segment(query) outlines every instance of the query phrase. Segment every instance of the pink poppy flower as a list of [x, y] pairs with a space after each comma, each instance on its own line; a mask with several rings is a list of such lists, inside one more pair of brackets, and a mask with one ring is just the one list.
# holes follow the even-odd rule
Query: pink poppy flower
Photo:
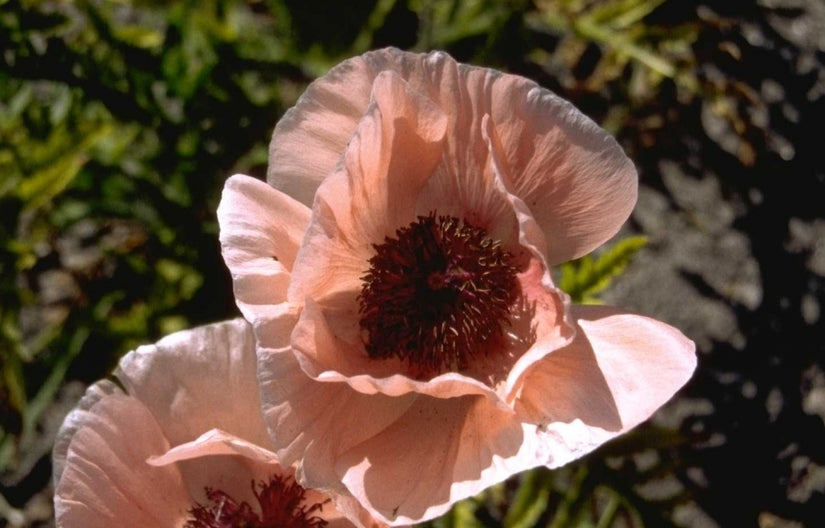
[[356, 525], [377, 526], [353, 498], [335, 497], [297, 485], [293, 468], [279, 464], [260, 410], [253, 335], [246, 322], [240, 319], [173, 334], [150, 346], [143, 346], [123, 357], [115, 374], [118, 383], [107, 380], [91, 385], [77, 407], [67, 417], [57, 437], [53, 454], [56, 527], [61, 528], [212, 528], [337, 527], [354, 526], [343, 514], [354, 517]]
[[301, 483], [351, 492], [374, 515], [395, 526], [440, 516], [454, 503], [512, 475], [537, 466], [559, 467], [645, 420], [686, 382], [695, 367], [694, 344], [670, 325], [608, 307], [574, 306], [552, 281], [549, 267], [587, 253], [615, 234], [636, 203], [637, 172], [616, 142], [572, 105], [525, 78], [457, 63], [445, 53], [415, 54], [387, 48], [347, 60], [316, 81], [279, 123], [272, 138], [268, 184], [238, 174], [228, 180], [218, 212], [224, 256], [233, 277], [237, 304], [256, 330], [263, 410], [281, 460], [298, 463]]

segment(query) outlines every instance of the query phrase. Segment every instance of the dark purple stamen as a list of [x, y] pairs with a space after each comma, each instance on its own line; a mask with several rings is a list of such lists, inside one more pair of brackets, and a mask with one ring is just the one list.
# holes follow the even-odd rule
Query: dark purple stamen
[[509, 324], [510, 309], [517, 295], [516, 269], [509, 254], [482, 229], [450, 216], [437, 216], [431, 213], [396, 231], [396, 236], [374, 246], [376, 254], [369, 260], [370, 268], [362, 278], [363, 284], [359, 298], [361, 319], [360, 325], [365, 334], [365, 346], [370, 358], [399, 357], [407, 362], [416, 376], [422, 377], [465, 368], [475, 356], [487, 353], [502, 341], [504, 325]]

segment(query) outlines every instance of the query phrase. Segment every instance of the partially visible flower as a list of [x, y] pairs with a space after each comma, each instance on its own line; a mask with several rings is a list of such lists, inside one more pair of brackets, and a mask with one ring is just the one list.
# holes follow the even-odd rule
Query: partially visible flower
[[392, 524], [406, 524], [440, 516], [454, 503], [514, 474], [538, 466], [556, 467], [583, 455], [648, 418], [688, 380], [695, 366], [694, 344], [674, 328], [654, 320], [607, 307], [571, 306], [567, 295], [554, 285], [549, 267], [587, 253], [614, 235], [632, 210], [638, 189], [635, 169], [614, 139], [565, 101], [525, 78], [459, 64], [442, 52], [420, 55], [386, 48], [346, 61], [312, 84], [276, 127], [271, 144], [269, 185], [241, 175], [228, 179], [218, 213], [224, 257], [233, 277], [237, 304], [256, 330], [263, 409], [281, 460], [298, 463], [301, 483], [350, 492], [374, 515]]
[[56, 524], [58, 528], [280, 528], [354, 526], [343, 514], [351, 515], [358, 525], [373, 525], [369, 517], [352, 498], [338, 497], [303, 488], [295, 482], [294, 469], [278, 464], [260, 409], [252, 332], [246, 322], [240, 319], [173, 334], [150, 346], [143, 346], [123, 357], [115, 374], [117, 381], [103, 380], [91, 386], [77, 407], [67, 417], [59, 433], [53, 452]]

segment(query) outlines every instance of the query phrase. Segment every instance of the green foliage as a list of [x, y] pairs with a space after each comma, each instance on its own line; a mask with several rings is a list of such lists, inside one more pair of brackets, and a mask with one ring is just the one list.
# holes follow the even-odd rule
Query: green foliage
[[632, 236], [619, 241], [612, 246], [603, 250], [597, 257], [587, 255], [577, 260], [561, 264], [561, 278], [559, 287], [569, 294], [574, 303], [598, 304], [598, 294], [610, 285], [611, 280], [622, 273], [634, 255], [647, 244], [646, 236]]
[[432, 522], [431, 525], [435, 528], [480, 528], [485, 525], [476, 517], [476, 513], [481, 505], [478, 499], [468, 499], [458, 503], [445, 514]]
[[500, 30], [507, 19], [526, 8], [527, 2], [515, 1], [472, 0], [468, 1], [455, 0], [445, 1], [421, 0], [411, 0], [412, 8], [422, 14], [422, 39], [426, 48], [445, 48], [468, 41], [484, 45]]
[[[589, 45], [596, 44], [604, 51], [583, 82], [589, 91], [597, 91], [622, 77], [630, 70], [629, 97], [636, 99], [649, 99], [654, 96], [663, 79], [673, 79], [691, 91], [697, 91], [699, 82], [695, 75], [691, 46], [698, 37], [699, 24], [687, 21], [674, 27], [645, 24], [645, 19], [669, 0], [613, 0], [594, 2], [579, 0], [540, 0], [536, 3], [537, 11], [529, 15], [529, 24], [538, 30], [550, 31], [562, 35], [562, 41], [552, 56], [541, 50], [534, 50], [533, 60], [545, 64], [560, 61], [572, 66], [583, 60]], [[567, 78], [567, 83], [579, 82]]]
[[529, 528], [537, 524], [538, 520], [544, 513], [549, 505], [553, 474], [547, 471], [534, 470], [526, 473], [522, 476], [509, 508], [503, 519], [503, 524], [508, 528]]
[[125, 2], [35, 3], [6, 2], [0, 15], [0, 37], [5, 65], [0, 77], [0, 317], [0, 398], [0, 473], [26, 467], [26, 451], [44, 410], [52, 403], [67, 376], [88, 383], [106, 374], [126, 350], [170, 331], [233, 315], [228, 279], [218, 251], [215, 211], [222, 181], [234, 171], [263, 172], [267, 139], [282, 108], [279, 71], [292, 69], [272, 32], [273, 20], [256, 14], [244, 1], [217, 1], [138, 5]]

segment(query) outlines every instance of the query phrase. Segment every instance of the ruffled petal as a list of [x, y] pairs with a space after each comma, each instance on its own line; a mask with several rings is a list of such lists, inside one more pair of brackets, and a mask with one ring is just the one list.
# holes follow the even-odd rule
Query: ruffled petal
[[630, 429], [646, 419], [670, 398], [690, 377], [696, 365], [695, 345], [675, 328], [650, 318], [621, 312], [613, 308], [601, 306], [574, 306], [572, 312], [580, 330], [571, 344], [547, 356], [533, 367], [525, 381], [515, 409], [525, 421], [544, 427], [551, 424], [579, 422], [585, 426], [575, 435], [567, 436], [576, 456], [580, 456], [600, 443]]
[[[441, 158], [441, 143], [444, 134], [446, 117], [431, 101], [412, 91], [397, 75], [386, 73], [376, 77], [372, 90], [372, 103], [359, 125], [338, 168], [318, 190], [310, 226], [297, 258], [289, 289], [289, 300], [298, 305], [311, 298], [322, 307], [337, 336], [352, 345], [360, 343], [357, 297], [363, 284], [361, 278], [369, 267], [369, 260], [373, 254], [373, 244], [380, 243], [399, 228], [415, 219], [414, 212], [416, 198]], [[265, 347], [274, 345], [259, 336]]]
[[[352, 59], [343, 62], [309, 85], [294, 107], [290, 108], [278, 122], [273, 133], [269, 153], [268, 183], [309, 207], [313, 204], [315, 193], [322, 180], [333, 171], [369, 104], [372, 84], [378, 72], [370, 70], [363, 61]], [[313, 152], [307, 157], [306, 152]]]
[[[161, 456], [151, 457], [148, 461], [151, 465], [162, 466], [209, 457], [197, 463], [188, 462], [181, 465], [187, 481], [197, 483], [199, 492], [206, 486], [231, 491], [230, 495], [236, 500], [243, 500], [251, 504], [255, 503], [249, 484], [250, 480], [265, 482], [274, 475], [295, 478], [294, 469], [280, 465], [274, 453], [228, 433], [216, 429], [207, 432], [191, 442], [174, 447]], [[341, 528], [354, 526], [375, 527], [381, 526], [352, 496], [336, 494], [329, 495], [314, 489], [306, 489], [302, 504], [309, 508], [320, 503], [322, 507], [314, 514], [325, 520], [330, 528]], [[231, 481], [227, 481], [228, 475], [235, 475]]]
[[472, 394], [484, 396], [503, 408], [508, 408], [492, 387], [481, 381], [458, 373], [448, 372], [424, 381], [414, 379], [404, 374], [407, 368], [400, 360], [394, 358], [383, 360], [370, 359], [361, 348], [354, 347], [339, 339], [334, 335], [319, 307], [309, 298], [292, 335], [292, 348], [304, 373], [315, 380], [330, 383], [343, 382], [362, 394], [381, 394], [389, 396], [399, 396], [411, 393], [424, 394], [439, 398], [451, 398]]
[[[306, 305], [292, 338], [292, 345], [305, 372], [316, 380], [346, 382], [360, 392], [396, 395], [414, 392], [445, 398], [471, 394], [483, 394], [500, 405], [506, 405], [499, 395], [499, 381], [517, 360], [521, 367], [512, 373], [503, 393], [510, 394], [529, 361], [519, 359], [526, 348], [523, 343], [489, 362], [481, 361], [472, 367], [471, 377], [450, 373], [422, 382], [403, 375], [407, 369], [396, 360], [374, 361], [364, 354], [360, 333], [357, 297], [372, 251], [362, 239], [378, 241], [394, 228], [411, 220], [409, 197], [417, 197], [418, 188], [430, 178], [423, 149], [410, 139], [397, 140], [400, 117], [428, 107], [428, 100], [422, 100], [394, 75], [381, 74], [375, 79], [373, 116], [365, 117], [347, 151], [346, 174], [335, 172], [319, 189], [315, 213], [306, 242], [299, 255], [290, 295], [293, 302], [305, 301]], [[488, 225], [507, 242], [519, 263], [534, 260], [544, 263], [544, 237], [525, 204], [508, 190], [510, 175], [504, 174], [488, 116], [482, 116], [480, 124], [485, 165], [484, 173], [472, 188], [480, 202], [474, 206], [483, 211], [456, 212], [461, 217], [487, 217], [483, 225]], [[571, 338], [570, 325], [564, 322], [566, 297], [554, 287], [544, 264], [538, 276], [532, 271], [523, 274], [542, 286], [525, 288], [525, 302], [531, 310], [538, 310], [541, 324], [531, 330], [541, 334], [541, 346], [530, 348], [530, 362], [563, 345]], [[428, 132], [426, 125], [438, 120], [438, 111], [429, 108], [435, 118], [418, 118], [415, 138]], [[394, 130], [387, 140], [381, 127]], [[376, 158], [376, 151], [389, 149], [387, 153]], [[440, 137], [440, 124], [431, 137]], [[438, 192], [438, 200], [443, 203], [445, 194]], [[373, 149], [364, 147], [368, 144], [380, 145]], [[419, 199], [418, 208], [427, 200]]]
[[236, 455], [260, 462], [267, 463], [277, 462], [277, 458], [273, 452], [262, 447], [219, 429], [211, 429], [192, 441], [177, 445], [172, 448], [164, 454], [150, 457], [146, 462], [155, 466], [163, 466], [184, 460], [188, 460], [205, 456], [216, 455]]
[[441, 143], [445, 132], [446, 117], [431, 101], [410, 89], [397, 75], [387, 72], [376, 77], [372, 90], [372, 101], [343, 154], [343, 162], [317, 191], [311, 226], [298, 256], [290, 287], [289, 298], [297, 303], [310, 296], [323, 305], [324, 299], [347, 291], [357, 292], [374, 244], [379, 243], [413, 220], [416, 198], [442, 157]]
[[260, 348], [259, 353], [259, 373], [264, 416], [272, 432], [278, 458], [286, 466], [301, 461], [298, 473], [302, 484], [306, 487], [345, 491], [334, 469], [334, 462], [339, 453], [377, 434], [404, 413], [415, 399], [415, 395], [395, 397], [361, 394], [342, 383], [319, 383], [306, 376], [291, 351]]
[[[318, 195], [335, 209], [334, 204], [342, 204], [337, 219], [339, 228], [351, 235], [356, 229], [364, 239], [380, 243], [385, 236], [394, 234], [396, 229], [412, 220], [416, 201], [421, 190], [442, 158], [442, 142], [446, 131], [447, 117], [431, 100], [415, 91], [395, 73], [387, 71], [379, 74], [374, 81], [372, 94], [373, 102], [358, 127], [344, 155], [344, 163], [349, 186], [348, 201], [319, 188]], [[347, 213], [356, 221], [349, 224]]]
[[513, 319], [514, 325], [512, 333], [524, 341], [522, 352], [516, 356], [515, 360], [508, 368], [505, 382], [499, 390], [502, 398], [511, 408], [525, 381], [526, 376], [537, 362], [571, 342], [575, 334], [575, 327], [569, 313], [570, 307], [569, 296], [554, 286], [547, 270], [543, 268], [540, 259], [533, 259], [527, 269], [518, 276], [522, 288], [523, 308], [518, 317]]
[[216, 427], [263, 447], [271, 445], [260, 411], [260, 398], [256, 382], [256, 361], [254, 337], [250, 326], [241, 318], [172, 334], [153, 345], [141, 346], [123, 358], [116, 374], [129, 394], [142, 402], [151, 411], [169, 442], [174, 445], [187, 442]]
[[[327, 508], [322, 516], [328, 523], [328, 528], [350, 528], [354, 523], [356, 527], [370, 528], [379, 528], [388, 526], [374, 517], [365, 509], [357, 499], [349, 495], [339, 494], [333, 494], [332, 499], [335, 506], [334, 510]], [[315, 490], [308, 490], [308, 493], [316, 493], [320, 495], [322, 493]]]
[[[438, 75], [438, 64], [431, 68], [420, 60], [424, 56], [388, 48], [349, 59], [332, 68], [329, 72], [309, 85], [294, 107], [287, 111], [278, 123], [272, 136], [267, 181], [274, 187], [288, 194], [308, 206], [312, 205], [315, 194], [322, 181], [333, 172], [355, 131], [373, 100], [373, 83], [382, 72], [394, 72], [403, 79], [413, 81], [412, 90], [429, 97], [430, 92], [422, 81], [432, 73]], [[304, 152], [313, 152], [311, 159], [307, 159]]]
[[[614, 235], [636, 202], [637, 172], [614, 139], [568, 102], [525, 78], [488, 69], [459, 64], [443, 51], [417, 55], [390, 48], [370, 52], [346, 61], [310, 85], [298, 103], [283, 117], [273, 134], [268, 182], [309, 206], [319, 185], [333, 170], [370, 101], [367, 95], [374, 80], [383, 71], [393, 71], [407, 82], [412, 90], [429, 98], [449, 116], [444, 165], [439, 170], [449, 176], [427, 193], [437, 196], [452, 179], [460, 180], [449, 196], [466, 205], [474, 204], [475, 182], [484, 169], [486, 158], [481, 122], [487, 114], [500, 132], [504, 160], [513, 174], [514, 191], [531, 209], [547, 238], [549, 264], [557, 264], [584, 255]], [[311, 161], [301, 154], [310, 147], [314, 154]]]
[[108, 380], [102, 380], [88, 387], [84, 395], [75, 407], [65, 418], [56, 436], [52, 452], [53, 482], [55, 488], [60, 480], [65, 466], [70, 443], [77, 431], [96, 421], [97, 417], [91, 410], [97, 403], [107, 396], [116, 393], [122, 394], [122, 392], [115, 384]]
[[644, 421], [685, 383], [695, 368], [694, 344], [673, 327], [645, 317], [621, 313], [612, 308], [584, 306], [571, 309], [580, 329], [575, 340], [565, 347], [554, 351], [535, 364], [525, 377], [514, 415], [502, 411], [483, 398], [471, 397], [443, 400], [421, 397], [392, 426], [340, 455], [335, 468], [349, 490], [374, 514], [393, 524], [408, 524], [441, 515], [454, 503], [514, 474], [537, 466], [558, 467], [590, 452], [603, 443]]
[[[254, 342], [249, 324], [239, 319], [170, 335], [153, 346], [141, 347], [125, 357], [116, 373], [128, 395], [112, 382], [104, 381], [90, 387], [77, 408], [70, 413], [59, 433], [55, 449], [55, 508], [58, 527], [126, 528], [179, 528], [190, 516], [190, 507], [208, 502], [207, 487], [225, 492], [238, 502], [257, 503], [252, 483], [265, 482], [274, 475], [294, 477], [294, 470], [278, 464], [262, 417], [256, 382]], [[322, 505], [315, 513], [330, 523], [329, 527], [380, 526], [350, 497], [333, 497], [315, 490], [305, 490], [304, 502], [307, 506]], [[204, 429], [206, 423], [230, 428], [243, 436], [218, 429]], [[169, 436], [185, 439], [170, 448]], [[204, 430], [200, 437], [187, 436]], [[232, 399], [228, 403], [217, 398]]]
[[523, 309], [513, 317], [514, 335], [520, 336], [528, 347], [526, 351], [515, 356], [516, 360], [508, 369], [506, 381], [499, 392], [507, 403], [512, 404], [520, 389], [525, 374], [535, 362], [571, 341], [575, 333], [575, 326], [569, 315], [570, 298], [554, 285], [545, 256], [547, 251], [547, 241], [530, 209], [519, 196], [513, 194], [513, 176], [503, 159], [501, 140], [488, 115], [482, 121], [482, 135], [486, 143], [496, 186], [501, 194], [505, 196], [518, 222], [518, 240], [520, 245], [530, 255], [528, 265], [519, 275]]
[[[271, 322], [278, 319], [287, 308], [281, 304], [285, 302], [292, 266], [310, 220], [310, 209], [286, 195], [275, 190], [259, 180], [243, 175], [235, 175], [227, 180], [217, 214], [220, 226], [220, 238], [224, 260], [232, 275], [234, 292], [238, 306], [245, 317], [260, 332]], [[270, 331], [268, 337], [277, 339], [277, 333]]]
[[257, 504], [251, 483], [266, 482], [271, 477], [276, 475], [293, 474], [292, 470], [283, 468], [279, 463], [274, 453], [255, 444], [221, 430], [213, 429], [193, 440], [173, 447], [164, 453], [149, 457], [146, 462], [153, 467], [172, 467], [181, 473], [184, 485], [194, 502], [203, 504], [207, 502], [206, 489], [210, 488], [226, 492], [235, 501]]
[[116, 393], [102, 398], [85, 412], [84, 425], [74, 433], [66, 453], [64, 469], [57, 480], [55, 488], [55, 504], [56, 524], [60, 527], [113, 528], [117, 527], [136, 528], [177, 528], [183, 524], [192, 501], [176, 468], [157, 468], [144, 463], [147, 457], [165, 452], [169, 447], [161, 429], [147, 408], [138, 401], [125, 395]]
[[494, 107], [491, 116], [499, 135], [505, 159], [513, 178], [514, 191], [530, 208], [547, 238], [549, 264], [553, 265], [573, 259], [590, 252], [614, 235], [628, 217], [636, 201], [638, 184], [635, 168], [615, 140], [571, 104], [545, 89], [521, 84], [508, 107]]
[[525, 468], [518, 460], [519, 453], [525, 443], [522, 427], [512, 414], [500, 410], [483, 398], [472, 396], [446, 400], [421, 397], [389, 427], [338, 456], [335, 467], [348, 489], [375, 516], [392, 525], [407, 525], [436, 517], [444, 513], [456, 502], [477, 493]]

